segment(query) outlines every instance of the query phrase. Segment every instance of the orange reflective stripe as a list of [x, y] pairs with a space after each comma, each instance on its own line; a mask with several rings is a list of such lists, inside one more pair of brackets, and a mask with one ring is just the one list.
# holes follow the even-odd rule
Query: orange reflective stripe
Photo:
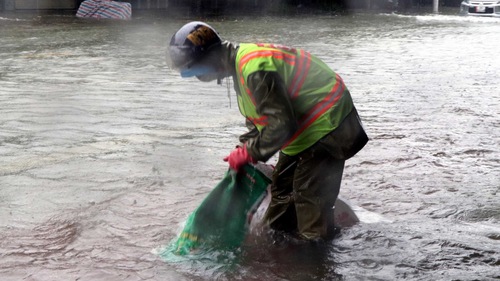
[[243, 57], [240, 61], [240, 73], [242, 72], [242, 68], [251, 60], [257, 58], [268, 57], [272, 57], [278, 59], [280, 59], [287, 63], [291, 65], [295, 65], [295, 55], [289, 54], [276, 50], [259, 50], [261, 51], [256, 51], [248, 54]]
[[282, 148], [283, 149], [296, 139], [300, 134], [304, 131], [322, 115], [329, 109], [336, 104], [337, 101], [341, 98], [343, 93], [345, 89], [345, 86], [341, 78], [336, 74], [336, 82], [329, 94], [320, 102], [313, 107], [299, 122], [299, 128], [288, 142], [283, 145]]
[[260, 47], [264, 47], [269, 48], [280, 49], [289, 52], [296, 53], [296, 50], [297, 49], [286, 46], [278, 44], [260, 43], [258, 43], [254, 45], [256, 45]]
[[256, 51], [248, 54], [242, 57], [240, 61], [239, 74], [240, 72], [240, 81], [243, 86], [254, 104], [255, 106], [255, 99], [249, 88], [245, 84], [243, 73], [243, 69], [246, 64], [253, 59], [256, 59], [264, 57], [271, 57], [282, 60], [286, 63], [290, 65], [295, 65], [295, 60], [296, 56], [289, 54], [276, 50], [259, 50], [261, 51]]
[[258, 118], [248, 117], [246, 118], [250, 121], [255, 125], [258, 126], [256, 125], [264, 126], [268, 125], [268, 117], [266, 116], [262, 116]]
[[288, 91], [292, 99], [293, 99], [297, 98], [299, 94], [303, 84], [306, 78], [310, 68], [311, 61], [311, 57], [310, 53], [303, 51], [305, 50], [300, 50], [300, 55], [297, 68], [295, 70], [295, 74], [288, 89]]

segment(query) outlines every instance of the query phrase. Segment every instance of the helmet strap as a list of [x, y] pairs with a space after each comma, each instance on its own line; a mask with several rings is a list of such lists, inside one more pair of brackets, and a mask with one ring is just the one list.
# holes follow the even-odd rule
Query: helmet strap
[[228, 96], [229, 102], [229, 106], [231, 109], [231, 102], [230, 87], [230, 81], [229, 77], [226, 77], [227, 94]]

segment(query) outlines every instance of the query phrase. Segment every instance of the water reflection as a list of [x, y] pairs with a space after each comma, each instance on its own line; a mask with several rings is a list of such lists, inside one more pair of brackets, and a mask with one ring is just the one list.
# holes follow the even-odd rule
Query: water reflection
[[137, 19], [127, 23], [84, 21], [65, 16], [24, 17], [19, 20], [0, 18], [0, 272], [3, 280], [212, 280], [477, 280], [498, 280], [500, 203], [498, 196], [500, 176], [498, 80], [493, 78], [499, 72], [500, 58], [490, 51], [500, 49], [500, 28], [498, 20], [460, 17], [451, 15], [412, 16], [356, 14], [342, 17], [286, 18], [242, 18], [210, 22], [224, 37], [237, 42], [270, 42], [306, 48], [323, 59], [342, 75], [354, 98], [372, 140], [364, 151], [347, 163], [341, 195], [356, 205], [381, 215], [388, 220], [366, 221], [342, 232], [332, 243], [320, 248], [273, 244], [259, 235], [242, 248], [234, 267], [214, 266], [204, 262], [169, 264], [150, 252], [175, 238], [183, 221], [219, 180], [227, 167], [222, 159], [244, 131], [242, 119], [234, 103], [230, 106], [225, 87], [178, 79], [165, 65], [165, 44], [170, 36], [185, 20], [161, 19]]

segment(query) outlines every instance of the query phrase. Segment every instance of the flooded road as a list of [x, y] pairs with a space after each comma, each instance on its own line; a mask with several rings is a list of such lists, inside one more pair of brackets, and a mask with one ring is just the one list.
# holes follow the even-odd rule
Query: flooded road
[[270, 42], [304, 48], [319, 56], [343, 77], [351, 93], [371, 140], [362, 152], [346, 163], [341, 195], [355, 206], [382, 216], [384, 220], [367, 218], [354, 227], [342, 230], [341, 235], [325, 248], [317, 249], [267, 244], [258, 237], [244, 245], [237, 264], [231, 267], [200, 261], [188, 263], [165, 263], [153, 252], [175, 238], [183, 222], [221, 178], [228, 166], [221, 159], [233, 148], [244, 129], [244, 121], [238, 112], [233, 89], [229, 100], [226, 85], [208, 84], [189, 79], [182, 80], [165, 65], [166, 45], [172, 33], [187, 21], [146, 18], [137, 18], [129, 22], [87, 21], [68, 16], [17, 16], [0, 14], [0, 280], [428, 280], [500, 280], [500, 54], [500, 19], [468, 18], [451, 15], [376, 15], [360, 14], [332, 17], [278, 18], [243, 18], [209, 22], [227, 39], [237, 42]]

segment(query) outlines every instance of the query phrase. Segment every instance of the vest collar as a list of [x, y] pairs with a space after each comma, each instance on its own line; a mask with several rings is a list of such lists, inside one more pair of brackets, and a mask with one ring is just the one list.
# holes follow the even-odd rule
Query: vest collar
[[224, 58], [223, 63], [225, 64], [225, 68], [227, 69], [229, 76], [235, 77], [236, 75], [236, 56], [238, 51], [239, 45], [228, 41], [224, 41], [221, 43], [222, 49], [222, 58]]

